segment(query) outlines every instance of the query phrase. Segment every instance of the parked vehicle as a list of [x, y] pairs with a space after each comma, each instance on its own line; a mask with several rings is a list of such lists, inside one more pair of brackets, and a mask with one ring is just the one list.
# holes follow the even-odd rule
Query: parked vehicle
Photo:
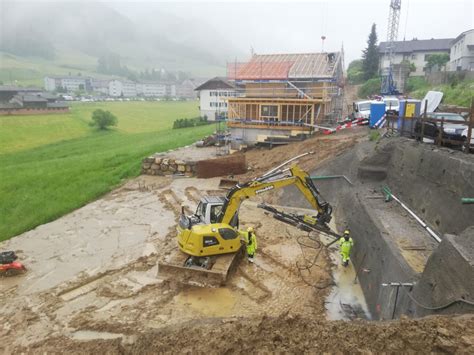
[[[474, 128], [472, 129], [471, 130], [471, 138], [469, 147], [470, 151], [474, 151]], [[465, 142], [467, 140], [468, 132], [468, 127], [466, 127], [463, 131], [461, 135], [462, 138]], [[467, 149], [466, 148], [466, 145], [463, 145], [463, 150]]]
[[[463, 132], [466, 131], [466, 137], [467, 135], [467, 123], [465, 119], [460, 115], [455, 113], [449, 113], [437, 112], [433, 113], [427, 114], [428, 121], [425, 121], [424, 132], [424, 136], [432, 138], [436, 141], [439, 137], [441, 126], [441, 121], [429, 120], [430, 118], [433, 119], [440, 120], [443, 118], [450, 121], [457, 121], [455, 122], [444, 122], [443, 127], [442, 138], [451, 140], [460, 141], [467, 139], [463, 137]], [[417, 133], [421, 133], [421, 122], [416, 122], [414, 131]]]
[[370, 100], [367, 100], [363, 101], [357, 101], [353, 103], [353, 118], [356, 119], [361, 118], [365, 119], [369, 119], [370, 115], [370, 108], [371, 102]]
[[397, 97], [391, 96], [387, 96], [383, 97], [383, 100], [386, 105], [386, 112], [389, 113], [393, 114], [398, 115], [399, 111], [399, 100]]

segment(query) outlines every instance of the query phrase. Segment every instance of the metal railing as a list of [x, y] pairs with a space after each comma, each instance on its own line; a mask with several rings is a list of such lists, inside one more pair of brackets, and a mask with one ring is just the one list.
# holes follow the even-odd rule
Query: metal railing
[[[419, 116], [410, 117], [406, 116], [398, 116], [390, 114], [386, 115], [387, 123], [387, 132], [394, 134], [395, 133], [412, 138], [422, 142], [424, 138], [434, 139], [434, 143], [438, 146], [446, 145], [461, 146], [466, 147], [465, 152], [469, 153], [474, 148], [474, 144], [471, 143], [472, 135], [472, 131], [474, 128], [474, 98], [471, 103], [471, 108], [457, 108], [448, 110], [452, 113], [461, 113], [470, 112], [464, 124], [458, 120], [453, 120], [442, 118], [427, 117], [427, 103], [426, 101], [423, 113]], [[461, 125], [467, 128], [467, 136], [464, 140], [460, 135], [458, 139], [453, 139], [447, 136], [444, 129], [446, 123], [451, 123]], [[426, 135], [426, 128], [428, 124], [436, 126], [436, 135]]]

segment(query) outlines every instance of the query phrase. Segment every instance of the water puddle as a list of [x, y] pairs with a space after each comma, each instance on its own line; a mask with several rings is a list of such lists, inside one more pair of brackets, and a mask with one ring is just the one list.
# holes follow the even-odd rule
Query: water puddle
[[175, 297], [175, 301], [179, 304], [183, 305], [185, 308], [189, 308], [204, 315], [212, 317], [222, 317], [231, 315], [236, 302], [235, 296], [228, 288], [206, 288], [196, 287], [183, 291]]
[[331, 258], [336, 265], [336, 266], [333, 270], [333, 276], [335, 284], [325, 302], [327, 312], [326, 313], [327, 320], [352, 320], [357, 318], [366, 319], [371, 319], [362, 289], [356, 278], [354, 265], [351, 262], [348, 267], [342, 267], [340, 257], [337, 249], [331, 254]]
[[[334, 245], [330, 249], [330, 255], [332, 262], [336, 265], [333, 269], [333, 277], [335, 284], [332, 289], [325, 302], [326, 312], [326, 318], [329, 320], [352, 320], [357, 318], [362, 319], [372, 319], [361, 287], [356, 277], [356, 272], [354, 266], [351, 261], [347, 267], [342, 266], [338, 246]], [[334, 217], [330, 223], [331, 230], [337, 230], [335, 224]], [[326, 244], [332, 240], [321, 236], [321, 240]]]

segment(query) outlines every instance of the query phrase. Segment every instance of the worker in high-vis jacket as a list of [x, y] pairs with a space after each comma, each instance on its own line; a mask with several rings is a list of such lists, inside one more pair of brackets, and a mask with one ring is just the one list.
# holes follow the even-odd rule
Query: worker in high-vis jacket
[[253, 228], [249, 227], [246, 232], [243, 233], [246, 246], [246, 249], [249, 262], [254, 262], [254, 259], [255, 253], [257, 249], [257, 242], [256, 235]]
[[340, 248], [340, 252], [342, 259], [342, 263], [344, 267], [347, 267], [349, 264], [350, 257], [353, 245], [354, 245], [353, 239], [350, 236], [350, 230], [346, 229], [342, 238], [339, 239], [338, 243]]

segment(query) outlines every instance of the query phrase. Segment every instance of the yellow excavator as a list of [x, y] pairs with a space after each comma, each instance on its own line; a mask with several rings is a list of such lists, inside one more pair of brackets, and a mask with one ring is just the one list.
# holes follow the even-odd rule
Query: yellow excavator
[[191, 271], [190, 280], [199, 273], [215, 279], [221, 284], [225, 282], [230, 271], [240, 258], [243, 252], [242, 244], [239, 232], [239, 209], [243, 201], [251, 197], [262, 195], [266, 192], [292, 185], [296, 186], [310, 204], [315, 209], [315, 215], [300, 215], [285, 213], [263, 203], [258, 206], [273, 214], [274, 218], [307, 231], [313, 230], [324, 233], [337, 239], [340, 235], [330, 230], [328, 224], [331, 219], [332, 208], [330, 204], [324, 200], [308, 174], [295, 164], [290, 168], [283, 169], [275, 168], [262, 176], [245, 183], [236, 185], [230, 189], [226, 196], [207, 196], [202, 198], [194, 214], [186, 215], [183, 207], [178, 226], [178, 246], [181, 251], [180, 255], [173, 254], [159, 264], [160, 271], [166, 271], [179, 269], [181, 274]]

